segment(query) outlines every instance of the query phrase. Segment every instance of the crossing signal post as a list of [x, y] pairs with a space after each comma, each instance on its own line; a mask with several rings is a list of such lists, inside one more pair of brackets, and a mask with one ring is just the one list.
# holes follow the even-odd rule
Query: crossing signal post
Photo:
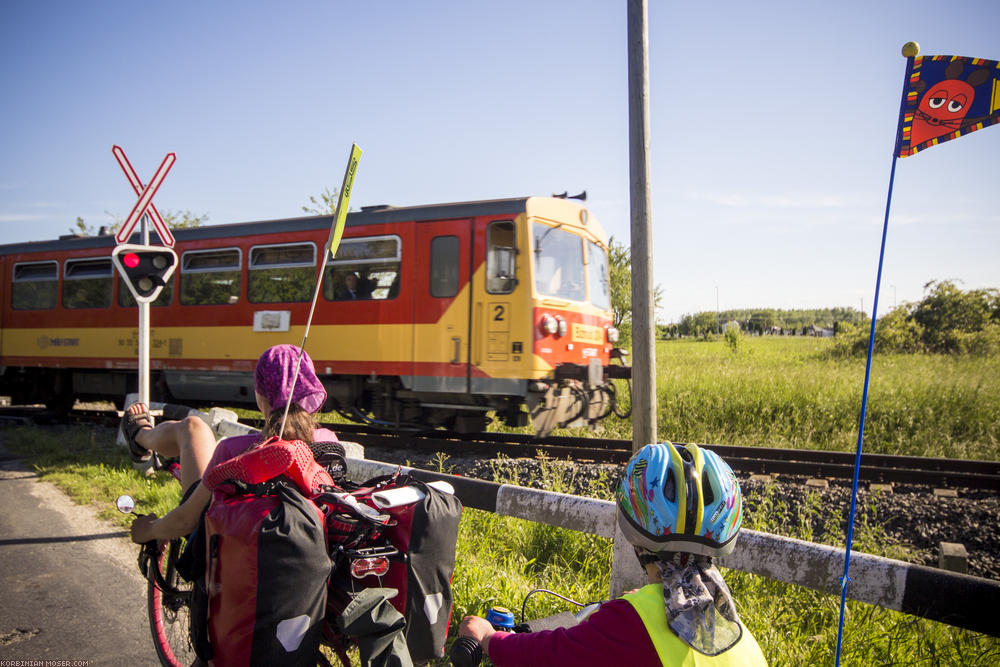
[[145, 245], [120, 244], [112, 251], [112, 260], [123, 280], [136, 300], [139, 312], [138, 339], [138, 389], [141, 403], [149, 404], [149, 374], [150, 362], [149, 347], [150, 325], [150, 303], [156, 299], [174, 272], [178, 261], [176, 253], [170, 248]]
[[[175, 153], [168, 153], [149, 182], [144, 185], [120, 146], [114, 145], [112, 152], [138, 199], [131, 212], [114, 238], [118, 244], [112, 254], [112, 260], [138, 303], [138, 390], [140, 403], [149, 404], [149, 364], [150, 303], [156, 299], [171, 276], [177, 264], [177, 256], [171, 249], [175, 244], [175, 240], [168, 226], [152, 203], [152, 199], [176, 160]], [[166, 247], [149, 246], [149, 226], [147, 222], [151, 219], [161, 241]], [[140, 220], [140, 236], [142, 245], [127, 244]]]
[[123, 244], [116, 247], [112, 255], [113, 262], [138, 303], [150, 303], [155, 301], [175, 270], [178, 261], [176, 253], [171, 248], [152, 246]]

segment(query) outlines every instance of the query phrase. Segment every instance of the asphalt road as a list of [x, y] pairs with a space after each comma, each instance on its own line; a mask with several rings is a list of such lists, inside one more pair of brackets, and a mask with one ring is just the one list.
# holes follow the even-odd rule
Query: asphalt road
[[158, 665], [146, 618], [146, 586], [136, 566], [138, 547], [133, 546], [122, 529], [95, 518], [93, 510], [74, 505], [63, 493], [25, 469], [0, 446], [0, 665], [19, 660], [41, 667], [75, 667], [105, 665]]

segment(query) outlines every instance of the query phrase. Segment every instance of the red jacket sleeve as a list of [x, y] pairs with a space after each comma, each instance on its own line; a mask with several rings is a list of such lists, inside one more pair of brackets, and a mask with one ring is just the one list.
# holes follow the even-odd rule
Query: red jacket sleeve
[[489, 641], [489, 658], [498, 667], [547, 667], [592, 665], [597, 666], [607, 665], [635, 667], [660, 667], [660, 660], [641, 620], [634, 608], [625, 600], [614, 600], [604, 604], [583, 623], [570, 628], [534, 633], [515, 633], [497, 632]]

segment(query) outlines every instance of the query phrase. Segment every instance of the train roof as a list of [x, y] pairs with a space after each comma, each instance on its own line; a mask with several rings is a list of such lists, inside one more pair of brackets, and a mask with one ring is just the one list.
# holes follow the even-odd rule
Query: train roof
[[[363, 206], [360, 211], [349, 212], [346, 219], [346, 227], [352, 227], [410, 221], [454, 219], [488, 215], [516, 215], [532, 208], [531, 202], [537, 202], [544, 209], [551, 209], [553, 204], [557, 206], [573, 206], [582, 209], [582, 205], [562, 199], [534, 197], [513, 198], [399, 207], [386, 205]], [[178, 241], [189, 241], [236, 237], [285, 231], [290, 232], [330, 228], [333, 215], [296, 217], [263, 221], [218, 224], [171, 230]], [[54, 240], [26, 242], [0, 245], [0, 255], [28, 252], [40, 252], [66, 250], [78, 250], [104, 247], [113, 248], [116, 244], [114, 234], [100, 236], [69, 236]], [[137, 242], [135, 233], [130, 241]]]

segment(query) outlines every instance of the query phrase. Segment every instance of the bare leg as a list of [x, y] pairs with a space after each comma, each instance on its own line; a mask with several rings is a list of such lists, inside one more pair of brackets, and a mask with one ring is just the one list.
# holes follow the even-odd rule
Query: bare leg
[[[154, 427], [139, 431], [134, 439], [138, 444], [166, 458], [179, 458], [181, 469], [181, 484], [185, 491], [194, 483], [200, 481], [216, 447], [216, 440], [210, 427], [200, 418], [191, 416], [179, 421], [168, 421], [159, 423]], [[142, 418], [138, 416], [137, 421], [142, 424]]]

